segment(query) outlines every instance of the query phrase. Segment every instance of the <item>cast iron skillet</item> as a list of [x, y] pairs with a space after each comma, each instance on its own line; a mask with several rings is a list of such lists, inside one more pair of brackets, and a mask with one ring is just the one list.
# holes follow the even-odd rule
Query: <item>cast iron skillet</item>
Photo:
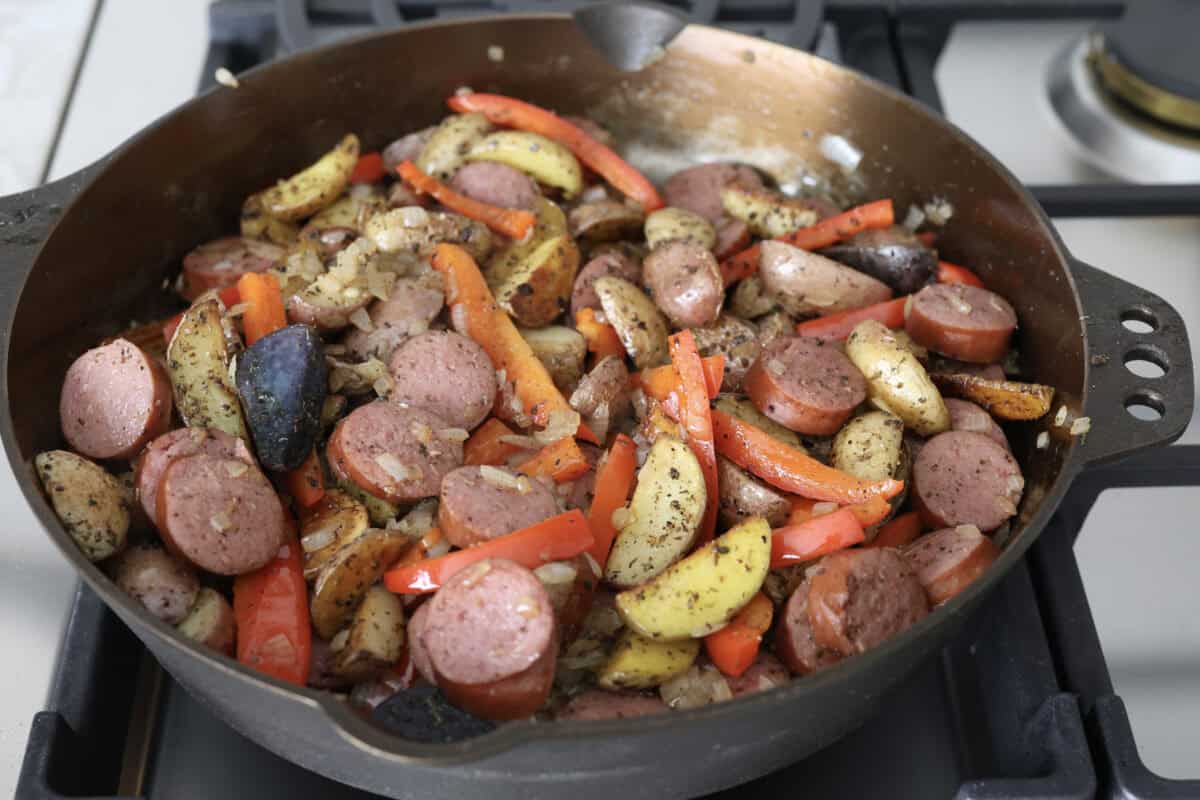
[[[1034, 200], [1001, 165], [955, 127], [882, 84], [804, 53], [698, 25], [684, 29], [661, 60], [639, 73], [621, 73], [592, 48], [571, 17], [538, 15], [417, 25], [311, 51], [248, 73], [238, 89], [216, 88], [163, 118], [96, 165], [48, 187], [0, 200], [0, 320], [5, 338], [0, 360], [5, 400], [0, 432], [17, 479], [48, 534], [87, 581], [183, 686], [240, 732], [288, 759], [346, 783], [395, 797], [484, 796], [660, 797], [693, 795], [746, 781], [830, 744], [870, 716], [880, 696], [939, 648], [1033, 542], [1080, 469], [1179, 437], [1191, 415], [1192, 373], [1186, 334], [1180, 316], [1157, 296], [1072, 259]], [[145, 612], [80, 555], [40, 493], [30, 462], [37, 452], [62, 445], [55, 408], [62, 376], [73, 358], [109, 334], [177, 307], [162, 287], [189, 248], [234, 229], [243, 197], [310, 162], [349, 130], [371, 150], [445, 115], [444, 98], [461, 86], [500, 91], [566, 112], [589, 112], [629, 143], [635, 160], [658, 151], [748, 160], [792, 181], [804, 174], [850, 200], [891, 196], [902, 214], [911, 202], [944, 196], [956, 209], [940, 241], [945, 257], [968, 264], [1019, 310], [1018, 345], [1032, 379], [1054, 385], [1072, 414], [1091, 417], [1092, 432], [1080, 440], [1055, 429], [1048, 449], [1035, 450], [1035, 436], [1048, 422], [1018, 427], [1010, 439], [1028, 480], [1014, 536], [996, 565], [953, 601], [875, 651], [781, 689], [716, 706], [644, 720], [561, 724], [516, 723], [478, 738], [442, 745], [408, 742], [374, 727], [328, 693], [294, 689], [194, 645]], [[867, 155], [847, 179], [818, 154], [818, 140], [825, 132], [845, 135]], [[1169, 367], [1157, 381], [1135, 378], [1121, 363], [1132, 351]], [[1131, 398], [1162, 409], [1160, 421], [1137, 422], [1123, 408]], [[1121, 327], [1126, 318], [1149, 321], [1155, 332], [1139, 336]], [[642, 159], [660, 179], [671, 164]], [[503, 47], [503, 62], [489, 60], [489, 47]]]

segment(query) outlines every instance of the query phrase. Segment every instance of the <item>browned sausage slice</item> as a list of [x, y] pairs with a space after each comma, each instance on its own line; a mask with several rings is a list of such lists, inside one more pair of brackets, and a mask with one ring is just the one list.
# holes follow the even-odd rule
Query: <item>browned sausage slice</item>
[[189, 252], [183, 259], [183, 271], [180, 293], [191, 302], [206, 290], [223, 288], [235, 284], [241, 275], [250, 272], [262, 272], [281, 263], [285, 254], [283, 248], [273, 243], [239, 236], [229, 236], [206, 243]]
[[760, 649], [755, 661], [740, 676], [734, 677], [725, 676], [734, 698], [772, 689], [787, 684], [791, 678], [787, 668], [773, 655], [765, 649]]
[[542, 655], [532, 666], [520, 673], [497, 681], [483, 684], [461, 684], [441, 678], [438, 684], [452, 703], [482, 718], [500, 721], [520, 719], [531, 716], [546, 702], [552, 686], [557, 659], [557, 633], [554, 633], [551, 644]]
[[774, 643], [775, 652], [793, 674], [806, 675], [837, 664], [843, 658], [838, 652], [819, 645], [814, 638], [808, 611], [810, 581], [806, 578], [794, 590], [784, 606], [782, 617], [776, 628]]
[[846, 550], [825, 557], [820, 563], [820, 570], [812, 576], [808, 599], [808, 616], [816, 643], [847, 656], [866, 652], [919, 621], [929, 612], [927, 597], [911, 566], [899, 552], [889, 548]]
[[398, 346], [409, 337], [427, 331], [431, 322], [437, 317], [443, 306], [443, 293], [441, 288], [433, 282], [410, 278], [402, 278], [396, 282], [387, 300], [376, 300], [369, 309], [372, 330], [364, 331], [356, 328], [347, 334], [344, 342], [350, 355], [362, 360], [374, 357], [387, 363]]
[[90, 350], [75, 360], [64, 377], [59, 407], [61, 430], [73, 449], [83, 455], [97, 459], [125, 459], [134, 457], [148, 442], [168, 430], [173, 405], [171, 384], [164, 368], [138, 347], [125, 339], [117, 339], [110, 343]]
[[744, 189], [751, 190], [764, 188], [762, 179], [754, 169], [744, 164], [729, 162], [721, 162], [693, 166], [673, 174], [663, 186], [664, 201], [667, 206], [685, 209], [704, 217], [711, 223], [715, 224], [725, 215], [720, 193], [725, 186], [732, 184]]
[[912, 484], [914, 503], [927, 525], [935, 529], [963, 525], [974, 525], [982, 531], [993, 531], [1015, 514], [1025, 485], [1019, 466], [1009, 451], [984, 434], [967, 431], [950, 431], [938, 435], [927, 441], [914, 462]]
[[905, 549], [904, 554], [912, 565], [931, 602], [936, 605], [950, 599], [964, 589], [999, 556], [999, 549], [992, 540], [973, 526], [963, 525], [954, 528], [947, 528], [922, 536]]
[[724, 457], [718, 456], [719, 513], [723, 523], [730, 526], [750, 517], [764, 517], [772, 527], [779, 527], [785, 523], [791, 513], [791, 505], [787, 497], [747, 473]]
[[463, 462], [462, 442], [446, 433], [451, 426], [445, 419], [422, 409], [400, 406], [387, 400], [378, 400], [356, 409], [338, 423], [328, 442], [327, 453], [331, 469], [339, 478], [350, 481], [372, 495], [393, 502], [407, 502], [437, 495], [444, 476]]
[[616, 692], [594, 689], [583, 692], [570, 700], [556, 715], [557, 720], [598, 720], [627, 719], [669, 712], [669, 707], [656, 695], [634, 692]]
[[744, 388], [756, 407], [767, 417], [792, 430], [809, 435], [826, 435], [836, 433], [858, 405], [866, 399], [866, 380], [848, 358], [835, 347], [809, 337], [790, 336], [778, 338], [766, 344], [745, 377]]
[[588, 308], [601, 310], [601, 303], [593, 285], [599, 277], [618, 277], [635, 284], [641, 284], [642, 269], [640, 264], [623, 253], [614, 250], [610, 250], [591, 259], [580, 269], [573, 286], [570, 309], [572, 320], [581, 309]]
[[428, 601], [421, 604], [411, 616], [407, 624], [406, 635], [409, 657], [413, 665], [422, 678], [431, 683], [436, 683], [436, 677], [423, 640], [430, 605]]
[[962, 361], [983, 364], [1002, 360], [1008, 347], [1011, 336], [1017, 325], [1017, 314], [1006, 300], [989, 290], [963, 284], [932, 284], [915, 294], [906, 313], [905, 329], [915, 342], [934, 351]]
[[949, 412], [952, 430], [967, 431], [980, 433], [1002, 445], [1006, 449], [1010, 449], [1007, 439], [1003, 431], [987, 411], [975, 404], [968, 401], [952, 398], [945, 398], [944, 402]]
[[157, 546], [135, 545], [121, 553], [107, 565], [115, 583], [124, 591], [136, 599], [153, 615], [173, 626], [185, 618], [195, 603], [200, 590], [199, 580], [191, 566]]
[[134, 482], [137, 495], [146, 514], [152, 521], [156, 520], [158, 487], [167, 468], [175, 459], [200, 453], [228, 458], [237, 458], [255, 467], [254, 457], [242, 440], [214, 428], [180, 428], [159, 436], [149, 443], [136, 462]]
[[276, 492], [262, 472], [239, 459], [198, 454], [177, 459], [168, 466], [158, 491], [157, 508], [163, 540], [169, 547], [201, 568], [221, 575], [238, 575], [255, 570], [271, 560], [284, 542], [285, 532], [284, 512]]
[[716, 259], [708, 249], [696, 243], [680, 240], [671, 240], [657, 247], [643, 260], [643, 280], [656, 304], [678, 328], [702, 327], [716, 321], [724, 299], [724, 286]]
[[464, 466], [450, 472], [442, 479], [438, 515], [439, 528], [451, 544], [464, 548], [525, 528], [559, 513], [555, 494], [539, 481], [527, 478], [507, 469], [496, 467]]
[[389, 395], [389, 401], [422, 408], [439, 416], [452, 426], [470, 430], [483, 421], [491, 409], [498, 390], [495, 368], [484, 349], [475, 341], [452, 331], [428, 331], [403, 342], [393, 354], [388, 367], [396, 384]]
[[533, 209], [540, 193], [535, 182], [523, 172], [505, 164], [487, 161], [479, 161], [465, 164], [457, 170], [450, 183], [454, 190], [473, 199], [495, 206], [519, 209]]

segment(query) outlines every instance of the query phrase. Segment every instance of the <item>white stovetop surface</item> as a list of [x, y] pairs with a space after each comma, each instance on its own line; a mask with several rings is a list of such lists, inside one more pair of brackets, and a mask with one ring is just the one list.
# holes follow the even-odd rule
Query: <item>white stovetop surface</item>
[[[1194, 564], [1200, 562], [1200, 537], [1190, 536], [1191, 522], [1200, 517], [1200, 493], [1177, 488], [1112, 491], [1103, 497], [1086, 524], [1077, 551], [1117, 689], [1126, 698], [1146, 762], [1166, 776], [1196, 775], [1191, 732], [1200, 718], [1200, 615], [1193, 613], [1190, 586]], [[48, 176], [63, 176], [95, 160], [147, 123], [193, 95], [205, 52], [207, 0], [122, 0], [102, 4]], [[1092, 182], [1102, 177], [1076, 159], [1051, 129], [1039, 87], [1046, 63], [1059, 46], [1085, 29], [1080, 24], [988, 24], [961, 25], [954, 33], [937, 72], [948, 115], [1028, 182]], [[8, 524], [0, 542], [0, 630], [17, 666], [0, 685], [0, 795], [11, 795], [22, 759], [30, 718], [43, 706], [76, 578], [42, 534], [5, 467], [0, 467], [0, 513]], [[18, 0], [0, 1], [0, 195], [38, 183], [96, 5], [94, 0], [48, 0], [36, 5]], [[1184, 313], [1194, 338], [1200, 336], [1200, 218], [1140, 220], [1063, 220], [1058, 227], [1078, 257], [1163, 295]], [[1193, 423], [1183, 441], [1200, 443], [1200, 425]]]

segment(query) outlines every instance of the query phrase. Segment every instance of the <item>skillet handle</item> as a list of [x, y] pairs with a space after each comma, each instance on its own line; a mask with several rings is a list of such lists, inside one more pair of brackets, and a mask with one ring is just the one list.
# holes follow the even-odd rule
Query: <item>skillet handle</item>
[[[1078, 447], [1084, 464], [1091, 465], [1112, 461], [1150, 447], [1167, 444], [1181, 437], [1191, 418], [1194, 404], [1192, 358], [1185, 325], [1179, 313], [1159, 296], [1075, 259], [1071, 266], [1086, 317], [1088, 397], [1085, 413], [1091, 420], [1091, 430]], [[1150, 361], [1165, 371], [1155, 379], [1136, 376], [1125, 364], [1133, 360]], [[1149, 407], [1162, 416], [1153, 421], [1136, 418], [1126, 409], [1131, 405]], [[1139, 327], [1147, 332], [1137, 332], [1126, 327], [1125, 322]]]

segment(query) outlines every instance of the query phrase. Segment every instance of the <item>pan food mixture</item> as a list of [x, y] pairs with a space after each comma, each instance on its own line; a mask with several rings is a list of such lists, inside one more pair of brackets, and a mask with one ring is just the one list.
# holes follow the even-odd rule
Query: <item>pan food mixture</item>
[[350, 134], [310, 167], [245, 199], [238, 233], [201, 245], [185, 256], [177, 291], [192, 304], [175, 318], [130, 331], [81, 355], [65, 374], [59, 410], [68, 449], [38, 454], [34, 464], [53, 507], [82, 550], [152, 614], [196, 640], [284, 681], [347, 693], [354, 705], [405, 720], [436, 712], [449, 728], [486, 729], [490, 720], [623, 718], [696, 707], [778, 687], [876, 647], [931, 613], [987, 569], [1023, 495], [1024, 481], [1000, 422], [1038, 419], [1050, 408], [1051, 388], [1012, 381], [1004, 373], [1017, 314], [968, 269], [938, 260], [936, 234], [898, 226], [888, 198], [845, 210], [823, 197], [787, 197], [750, 164], [698, 163], [656, 187], [614, 152], [613, 136], [596, 124], [495, 95], [463, 93], [449, 99], [454, 115], [368, 154]]

